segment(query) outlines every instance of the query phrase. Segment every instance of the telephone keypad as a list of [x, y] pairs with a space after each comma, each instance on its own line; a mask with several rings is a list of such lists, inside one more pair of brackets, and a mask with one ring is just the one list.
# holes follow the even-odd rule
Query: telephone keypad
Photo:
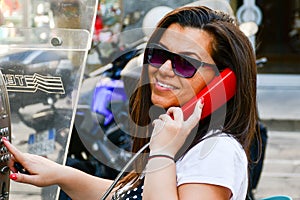
[[3, 121], [2, 122], [3, 118], [0, 118], [0, 120], [2, 123], [0, 122], [0, 127], [1, 125], [0, 132], [0, 137], [1, 139], [0, 144], [1, 142], [0, 149], [0, 185], [1, 183], [0, 188], [1, 191], [0, 196], [0, 200], [8, 200], [9, 198], [9, 183], [10, 185], [9, 178], [10, 170], [8, 166], [7, 165], [9, 160], [11, 156], [7, 148], [3, 145], [2, 140], [3, 137], [6, 137], [9, 141], [10, 137], [10, 134], [9, 129], [10, 128], [1, 126], [2, 125]]
[[8, 166], [8, 162], [11, 156], [7, 148], [3, 145], [2, 138], [5, 137], [9, 142], [11, 139], [11, 129], [10, 112], [8, 95], [6, 89], [2, 75], [1, 70], [0, 73], [0, 200], [8, 200], [9, 198], [10, 178], [9, 180], [10, 170]]

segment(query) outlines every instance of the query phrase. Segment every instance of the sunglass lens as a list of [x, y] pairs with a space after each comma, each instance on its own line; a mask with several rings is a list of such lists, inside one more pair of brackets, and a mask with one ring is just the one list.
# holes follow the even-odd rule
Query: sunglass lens
[[167, 59], [165, 52], [163, 52], [163, 50], [152, 48], [154, 49], [149, 49], [148, 52], [148, 62], [152, 65], [156, 67], [159, 67], [168, 60]]
[[174, 72], [178, 75], [182, 77], [188, 78], [193, 76], [197, 70], [195, 66], [194, 66], [188, 61], [184, 58], [179, 55], [175, 55], [174, 58], [173, 64]]
[[145, 52], [145, 56], [146, 60], [145, 61], [153, 66], [158, 68], [162, 66], [167, 60], [171, 60], [173, 69], [175, 74], [177, 74], [177, 75], [185, 78], [189, 78], [193, 76], [197, 70], [197, 68], [189, 61], [185, 58], [177, 54], [172, 53], [162, 49], [156, 48], [147, 48]]

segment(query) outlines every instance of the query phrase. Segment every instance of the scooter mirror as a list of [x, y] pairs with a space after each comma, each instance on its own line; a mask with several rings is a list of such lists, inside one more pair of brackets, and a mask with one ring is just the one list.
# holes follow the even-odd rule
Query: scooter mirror
[[148, 11], [143, 20], [142, 28], [144, 33], [146, 37], [150, 37], [154, 29], [159, 21], [160, 21], [164, 15], [173, 10], [172, 8], [165, 6], [159, 6], [153, 8], [149, 11]]
[[248, 22], [244, 22], [239, 25], [240, 30], [248, 37], [250, 37], [256, 34], [258, 30], [258, 25], [254, 22], [250, 21]]

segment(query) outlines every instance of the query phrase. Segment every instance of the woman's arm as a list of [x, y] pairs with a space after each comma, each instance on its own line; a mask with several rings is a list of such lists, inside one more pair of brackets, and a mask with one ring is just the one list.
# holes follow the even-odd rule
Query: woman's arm
[[[203, 105], [202, 100], [199, 100], [196, 105], [193, 113], [185, 122], [181, 108], [172, 107], [168, 109], [167, 114], [162, 115], [153, 122], [154, 127], [150, 142], [150, 159], [147, 164], [145, 172], [146, 172], [144, 186], [143, 199], [149, 200], [160, 199], [179, 199], [176, 180], [176, 167], [173, 159], [186, 140], [191, 131], [198, 123], [200, 118]], [[157, 155], [156, 156], [152, 158], [153, 155]], [[167, 156], [160, 156], [165, 155]]]
[[[154, 128], [150, 142], [150, 155], [145, 172], [146, 173], [145, 178], [143, 194], [143, 200], [163, 200], [167, 199], [178, 200], [178, 199], [185, 200], [197, 199], [210, 200], [229, 200], [231, 195], [230, 189], [216, 185], [196, 183], [189, 183], [181, 185], [177, 187], [176, 174], [176, 166], [174, 160], [172, 160], [178, 151], [182, 146], [193, 128], [198, 124], [201, 114], [203, 104], [200, 100], [197, 104], [193, 113], [186, 121], [184, 121], [181, 109], [177, 108], [170, 108], [165, 115], [161, 115], [158, 120], [154, 120]], [[158, 156], [151, 157], [156, 154]], [[173, 115], [173, 118], [169, 117]], [[165, 155], [167, 156], [160, 156]]]
[[195, 199], [200, 200], [229, 200], [231, 197], [231, 190], [227, 188], [221, 186], [209, 184], [190, 183], [192, 184], [184, 184], [178, 187], [179, 199], [184, 200], [191, 200]]
[[[35, 186], [42, 187], [52, 185], [58, 185], [65, 192], [74, 200], [79, 199], [85, 199], [96, 200], [101, 198], [101, 197], [108, 188], [113, 181], [96, 177], [85, 173], [81, 171], [71, 167], [61, 165], [46, 158], [39, 156], [31, 154], [21, 152], [16, 148], [8, 141], [2, 138], [3, 143], [8, 149], [12, 155], [9, 165], [10, 169], [14, 172], [10, 176], [10, 178], [17, 182], [30, 184]], [[14, 166], [15, 161], [19, 163], [30, 173], [28, 174], [24, 174], [18, 173]]]
[[[220, 186], [216, 185], [195, 183], [190, 183], [181, 185], [177, 189], [176, 176], [176, 168], [174, 162], [171, 160], [166, 160], [166, 158], [158, 158], [149, 161], [148, 164], [147, 174], [145, 179], [144, 186], [143, 199], [148, 200], [163, 200], [167, 199], [178, 200], [190, 200], [194, 199], [201, 200], [199, 199], [208, 200], [229, 200], [231, 196], [231, 190], [225, 187]], [[152, 172], [151, 169], [155, 169]]]
[[[100, 200], [100, 199], [104, 193], [109, 187], [111, 185], [112, 181], [87, 174], [81, 171], [71, 167], [65, 166], [61, 166], [63, 169], [59, 173], [62, 175], [59, 175], [57, 180], [58, 184], [64, 192], [65, 192], [74, 200], [90, 199], [91, 200]], [[111, 196], [107, 198], [111, 200]]]
[[178, 198], [177, 186], [176, 181], [176, 167], [174, 161], [168, 158], [161, 157], [157, 157], [150, 160], [148, 162], [145, 173], [146, 173], [144, 185], [143, 196], [143, 200], [163, 200], [168, 199], [177, 200]]

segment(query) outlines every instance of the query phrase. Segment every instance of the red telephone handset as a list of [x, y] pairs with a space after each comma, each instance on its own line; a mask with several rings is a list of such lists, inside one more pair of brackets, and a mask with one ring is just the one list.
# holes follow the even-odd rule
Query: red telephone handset
[[201, 119], [203, 119], [209, 115], [220, 107], [233, 97], [236, 91], [236, 77], [233, 71], [231, 71], [228, 67], [221, 72], [219, 76], [216, 77], [203, 89], [194, 97], [185, 104], [182, 107], [183, 112], [184, 116], [184, 119], [187, 119], [193, 112], [196, 104], [198, 100], [202, 97], [204, 98], [204, 106], [202, 112]]

